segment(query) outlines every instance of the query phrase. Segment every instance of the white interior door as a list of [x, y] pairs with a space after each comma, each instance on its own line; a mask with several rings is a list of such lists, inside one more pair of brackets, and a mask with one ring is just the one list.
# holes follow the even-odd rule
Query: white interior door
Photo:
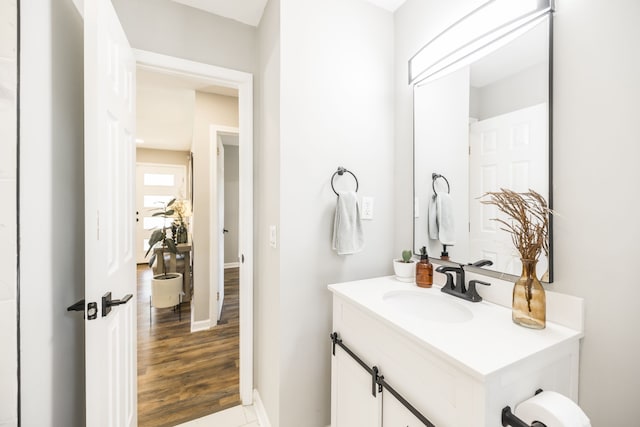
[[[493, 269], [513, 274], [520, 274], [521, 266], [518, 254], [514, 247], [509, 233], [502, 230], [499, 224], [490, 219], [500, 217], [495, 206], [478, 203], [477, 198], [489, 191], [498, 191], [501, 187], [523, 193], [532, 188], [548, 198], [548, 168], [547, 157], [548, 145], [547, 122], [548, 112], [546, 102], [533, 106], [470, 124], [470, 159], [469, 163], [470, 177], [470, 252], [472, 260], [489, 259], [494, 262]], [[545, 272], [547, 260], [541, 260], [538, 267], [540, 271]]]
[[[135, 94], [135, 59], [110, 0], [93, 0], [84, 2], [84, 41], [85, 141], [84, 145], [85, 167], [85, 298], [87, 305], [85, 314], [86, 402], [86, 424], [93, 426], [137, 426], [136, 359], [136, 303], [134, 230]], [[125, 295], [131, 295], [129, 303], [111, 307], [111, 312], [103, 308], [102, 299], [109, 291], [115, 300], [126, 300]]]
[[218, 279], [218, 293], [219, 297], [217, 299], [218, 303], [217, 320], [220, 320], [224, 299], [224, 252], [225, 248], [224, 243], [225, 239], [224, 228], [224, 212], [225, 208], [224, 187], [225, 182], [224, 177], [224, 146], [219, 136], [217, 139], [217, 200], [218, 224], [217, 228], [218, 232], [218, 255], [217, 263], [218, 267], [217, 271]]
[[173, 220], [152, 216], [156, 209], [161, 208], [172, 199], [186, 199], [186, 167], [179, 165], [168, 165], [144, 163], [137, 163], [136, 169], [136, 263], [146, 263], [145, 254], [148, 248], [148, 241], [153, 230], [162, 227], [163, 221], [169, 226]]

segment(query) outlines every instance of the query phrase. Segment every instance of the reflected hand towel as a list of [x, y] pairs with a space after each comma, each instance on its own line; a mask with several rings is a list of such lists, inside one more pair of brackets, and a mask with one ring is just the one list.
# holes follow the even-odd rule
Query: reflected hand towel
[[353, 254], [362, 251], [364, 244], [364, 240], [360, 215], [357, 197], [353, 190], [348, 192], [339, 192], [338, 195], [334, 220], [332, 248], [340, 255]]
[[455, 245], [455, 228], [454, 223], [453, 200], [448, 193], [443, 193], [436, 196], [436, 206], [438, 230], [438, 238], [443, 245]]

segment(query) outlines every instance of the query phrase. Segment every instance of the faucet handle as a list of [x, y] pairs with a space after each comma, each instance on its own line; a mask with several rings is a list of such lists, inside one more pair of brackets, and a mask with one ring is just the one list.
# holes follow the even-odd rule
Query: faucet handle
[[478, 280], [470, 280], [468, 285], [467, 294], [469, 298], [468, 299], [473, 302], [478, 302], [482, 301], [482, 297], [478, 294], [476, 288], [476, 284], [484, 285], [486, 286], [490, 286], [491, 284], [490, 283]]
[[478, 267], [490, 266], [493, 265], [493, 261], [486, 259], [482, 259], [480, 260], [469, 264], [469, 266]]
[[447, 289], [445, 288], [454, 289], [455, 286], [453, 276], [450, 272], [451, 270], [452, 272], [451, 267], [446, 267], [448, 266], [441, 265], [436, 268], [436, 272], [441, 273], [446, 275], [446, 282], [442, 289]]

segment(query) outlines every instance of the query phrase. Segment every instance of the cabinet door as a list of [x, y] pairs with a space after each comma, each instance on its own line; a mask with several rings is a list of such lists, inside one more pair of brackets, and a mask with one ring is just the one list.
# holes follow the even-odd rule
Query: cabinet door
[[372, 394], [372, 380], [370, 375], [354, 360], [340, 348], [336, 348], [336, 354], [332, 358], [332, 427], [381, 427], [381, 403], [380, 394], [376, 392], [376, 398]]
[[385, 390], [382, 394], [382, 425], [385, 427], [424, 427], [424, 424], [407, 409], [390, 393]]

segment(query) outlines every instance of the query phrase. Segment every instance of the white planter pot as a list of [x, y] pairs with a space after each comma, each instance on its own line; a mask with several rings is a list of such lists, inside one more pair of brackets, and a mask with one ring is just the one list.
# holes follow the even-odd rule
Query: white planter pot
[[168, 307], [178, 305], [181, 299], [183, 284], [183, 277], [181, 273], [171, 272], [170, 273], [154, 275], [152, 282], [152, 305], [157, 308]]
[[414, 260], [408, 263], [405, 263], [401, 260], [395, 259], [393, 262], [394, 271], [396, 279], [403, 282], [415, 282], [416, 264]]

